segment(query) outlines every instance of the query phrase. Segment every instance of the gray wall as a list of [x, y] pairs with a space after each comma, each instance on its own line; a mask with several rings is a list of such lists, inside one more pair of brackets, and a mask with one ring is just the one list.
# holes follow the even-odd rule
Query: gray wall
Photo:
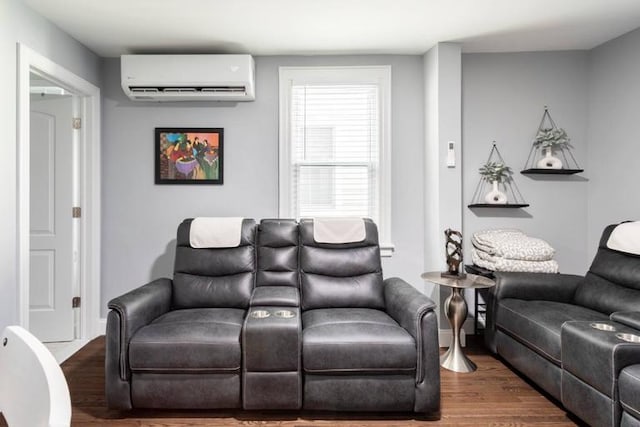
[[[418, 286], [423, 268], [423, 85], [422, 58], [418, 56], [359, 56], [339, 57], [323, 56], [295, 57], [256, 57], [257, 88], [256, 101], [245, 103], [215, 103], [161, 104], [130, 101], [121, 91], [119, 59], [104, 59], [102, 169], [103, 181], [102, 317], [105, 313], [108, 300], [154, 278], [172, 275], [176, 227], [183, 218], [198, 216], [241, 216], [259, 218], [278, 217], [278, 66], [348, 65], [392, 65], [392, 239], [397, 249], [392, 258], [382, 258], [386, 276], [398, 275]], [[224, 127], [224, 186], [154, 185], [154, 127]]]
[[96, 85], [100, 84], [100, 59], [74, 39], [30, 9], [18, 0], [1, 0], [0, 5], [0, 57], [3, 61], [0, 72], [0, 128], [3, 132], [2, 145], [3, 160], [0, 175], [2, 202], [0, 206], [0, 280], [0, 329], [9, 324], [18, 323], [17, 302], [17, 272], [16, 259], [17, 240], [16, 227], [17, 223], [16, 164], [17, 160], [16, 141], [16, 92], [17, 42], [22, 43]]
[[590, 179], [588, 201], [588, 234], [587, 251], [590, 259], [594, 256], [602, 230], [606, 225], [626, 220], [640, 220], [640, 195], [637, 186], [640, 181], [640, 169], [638, 165], [640, 152], [640, 28], [611, 41], [591, 51], [589, 66], [589, 124], [588, 128]]
[[[463, 219], [466, 247], [465, 256], [470, 261], [469, 240], [472, 233], [485, 228], [516, 227], [533, 236], [547, 240], [556, 250], [556, 258], [563, 273], [585, 273], [591, 260], [587, 253], [587, 190], [595, 175], [593, 164], [587, 158], [588, 51], [568, 51], [563, 52], [510, 53], [496, 54], [464, 54], [462, 59], [463, 127]], [[549, 106], [552, 117], [558, 126], [564, 128], [570, 137], [574, 155], [585, 173], [572, 176], [526, 176], [519, 173], [523, 169], [545, 105]], [[506, 163], [513, 169], [515, 182], [530, 208], [518, 209], [491, 208], [471, 210], [465, 206], [470, 204], [479, 178], [478, 169], [488, 157], [494, 139]]]

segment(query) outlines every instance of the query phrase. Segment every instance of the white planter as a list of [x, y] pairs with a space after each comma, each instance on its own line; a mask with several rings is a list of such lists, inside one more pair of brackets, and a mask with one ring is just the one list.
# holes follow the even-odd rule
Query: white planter
[[485, 202], [488, 204], [507, 204], [507, 195], [503, 192], [498, 189], [498, 181], [492, 181], [492, 190], [488, 192], [485, 196]]
[[563, 165], [562, 161], [558, 158], [553, 156], [553, 151], [551, 147], [544, 148], [545, 154], [546, 155], [537, 162], [537, 167], [543, 169], [562, 169]]

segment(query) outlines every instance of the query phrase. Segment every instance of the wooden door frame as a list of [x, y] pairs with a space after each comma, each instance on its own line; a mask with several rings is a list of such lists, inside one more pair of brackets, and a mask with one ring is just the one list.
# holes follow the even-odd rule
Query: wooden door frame
[[77, 197], [81, 203], [82, 215], [79, 226], [79, 274], [81, 303], [79, 339], [88, 340], [100, 334], [100, 231], [101, 227], [100, 208], [100, 89], [96, 86], [24, 45], [18, 42], [17, 103], [17, 249], [18, 290], [17, 307], [19, 325], [29, 330], [29, 304], [30, 194], [30, 72], [34, 71], [52, 81], [58, 83], [80, 96], [78, 108], [82, 122], [77, 160], [79, 167], [77, 171], [78, 185], [73, 184], [77, 189]]

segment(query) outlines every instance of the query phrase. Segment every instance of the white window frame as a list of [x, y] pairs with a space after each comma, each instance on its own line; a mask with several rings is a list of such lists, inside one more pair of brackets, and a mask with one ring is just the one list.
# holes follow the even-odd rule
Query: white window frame
[[391, 238], [391, 66], [357, 66], [329, 67], [279, 67], [279, 215], [282, 219], [291, 217], [291, 209], [290, 190], [292, 170], [291, 151], [291, 128], [290, 123], [292, 83], [316, 83], [321, 84], [344, 83], [376, 83], [379, 88], [380, 115], [379, 120], [380, 127], [379, 156], [379, 184], [378, 193], [379, 213], [378, 226], [381, 256], [392, 256], [394, 249]]

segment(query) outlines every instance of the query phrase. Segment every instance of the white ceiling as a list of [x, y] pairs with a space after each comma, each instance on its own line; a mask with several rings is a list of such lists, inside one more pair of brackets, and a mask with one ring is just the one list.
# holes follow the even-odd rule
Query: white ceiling
[[255, 55], [301, 54], [422, 54], [438, 42], [453, 41], [462, 43], [465, 52], [589, 49], [640, 26], [640, 0], [22, 0], [101, 56], [112, 57], [127, 53], [249, 53]]

